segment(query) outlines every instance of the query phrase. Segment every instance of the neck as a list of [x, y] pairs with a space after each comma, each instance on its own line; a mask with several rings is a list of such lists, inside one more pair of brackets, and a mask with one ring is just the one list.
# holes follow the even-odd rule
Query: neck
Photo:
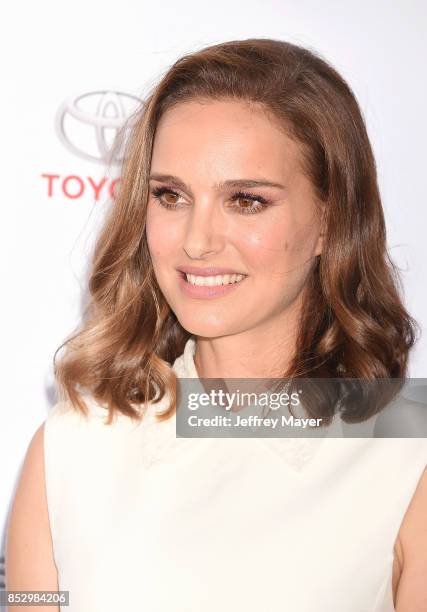
[[296, 326], [287, 325], [286, 332], [279, 335], [275, 326], [270, 329], [266, 326], [236, 334], [211, 338], [196, 336], [196, 345], [194, 361], [199, 378], [279, 378], [284, 377], [294, 356], [296, 341]]

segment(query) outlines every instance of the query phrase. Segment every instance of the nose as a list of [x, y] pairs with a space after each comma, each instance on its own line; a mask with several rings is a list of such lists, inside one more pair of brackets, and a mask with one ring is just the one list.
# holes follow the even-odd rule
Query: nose
[[225, 238], [225, 230], [226, 224], [220, 209], [220, 204], [216, 201], [212, 200], [210, 201], [201, 201], [195, 202], [188, 216], [183, 247], [188, 256], [193, 259], [200, 259], [206, 256], [220, 252], [224, 248]]

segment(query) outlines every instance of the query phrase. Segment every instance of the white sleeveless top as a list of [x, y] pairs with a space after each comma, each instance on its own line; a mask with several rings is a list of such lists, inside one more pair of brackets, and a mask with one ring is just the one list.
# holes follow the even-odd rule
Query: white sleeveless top
[[[392, 581], [393, 547], [404, 515], [427, 462], [427, 440], [420, 438], [405, 439], [333, 438], [176, 438], [175, 418], [156, 423], [153, 412], [166, 406], [150, 404], [142, 421], [136, 424], [120, 413], [112, 426], [105, 425], [106, 409], [86, 397], [90, 410], [88, 419], [62, 401], [51, 408], [45, 423], [45, 466], [47, 501], [60, 590], [69, 590], [68, 612], [256, 612], [393, 612]], [[192, 336], [172, 367], [180, 378], [198, 378], [194, 362], [195, 340]]]

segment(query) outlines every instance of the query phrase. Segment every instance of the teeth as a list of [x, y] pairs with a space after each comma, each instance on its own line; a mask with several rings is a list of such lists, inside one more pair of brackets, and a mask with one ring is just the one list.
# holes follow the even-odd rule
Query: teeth
[[239, 274], [234, 274], [211, 276], [197, 276], [190, 274], [186, 274], [187, 281], [192, 284], [198, 286], [216, 286], [228, 284], [236, 283], [242, 280], [246, 276]]

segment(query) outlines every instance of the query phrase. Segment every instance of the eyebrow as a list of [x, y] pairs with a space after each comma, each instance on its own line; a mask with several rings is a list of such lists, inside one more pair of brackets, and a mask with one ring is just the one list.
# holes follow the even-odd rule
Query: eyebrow
[[[226, 187], [239, 188], [271, 187], [285, 189], [285, 186], [279, 183], [270, 181], [265, 179], [231, 179], [222, 182], [216, 183], [213, 186], [215, 190], [220, 190]], [[153, 180], [170, 183], [172, 185], [183, 190], [187, 190], [191, 192], [182, 180], [173, 175], [155, 173], [150, 175], [149, 180]]]

